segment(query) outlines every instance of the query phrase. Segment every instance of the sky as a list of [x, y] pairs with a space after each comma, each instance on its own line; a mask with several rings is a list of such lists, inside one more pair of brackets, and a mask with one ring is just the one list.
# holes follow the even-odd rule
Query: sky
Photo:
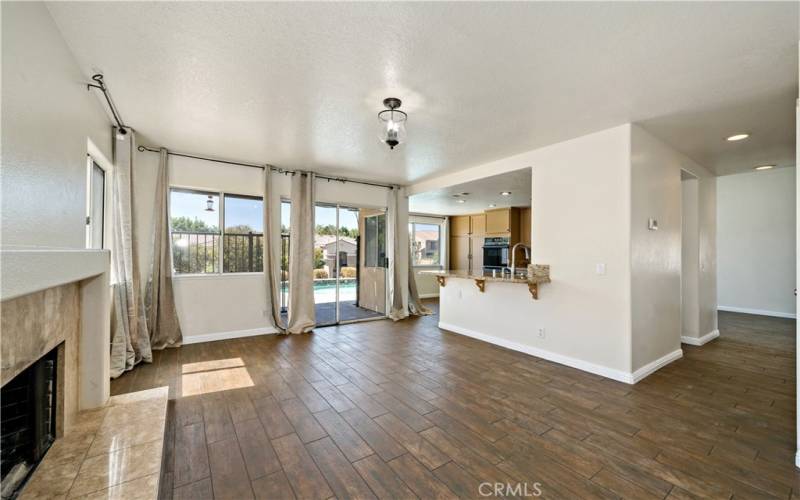
[[[212, 194], [214, 212], [206, 211], [208, 193], [189, 192], [173, 190], [171, 194], [170, 203], [171, 217], [178, 217], [183, 216], [193, 219], [200, 219], [210, 226], [219, 226], [219, 198], [218, 194]], [[248, 225], [258, 232], [263, 231], [261, 200], [228, 196], [225, 211], [227, 226]], [[316, 225], [336, 225], [336, 207], [318, 206], [315, 211]], [[342, 208], [340, 212], [340, 227], [345, 227], [349, 229], [358, 229], [358, 212]], [[289, 227], [290, 203], [283, 202], [281, 213], [281, 224]]]

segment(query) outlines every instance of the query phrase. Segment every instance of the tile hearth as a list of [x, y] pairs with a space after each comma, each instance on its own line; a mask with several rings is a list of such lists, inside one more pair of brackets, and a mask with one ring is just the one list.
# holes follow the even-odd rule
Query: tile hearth
[[79, 413], [74, 424], [63, 437], [55, 442], [23, 489], [19, 499], [58, 498], [107, 498], [156, 499], [158, 495], [167, 407], [168, 388], [162, 387], [112, 397], [105, 406]]

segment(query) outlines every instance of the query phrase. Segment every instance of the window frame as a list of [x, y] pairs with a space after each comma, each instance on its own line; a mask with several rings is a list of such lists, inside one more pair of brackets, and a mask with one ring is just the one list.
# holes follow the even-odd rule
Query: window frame
[[438, 263], [434, 264], [417, 264], [415, 261], [415, 252], [411, 251], [411, 260], [410, 264], [412, 268], [429, 269], [440, 269], [444, 266], [442, 263], [444, 259], [443, 244], [444, 223], [439, 223], [424, 221], [413, 221], [409, 220], [409, 246], [412, 248], [411, 246], [415, 240], [416, 226], [419, 224], [439, 227], [438, 228]]
[[[170, 185], [169, 189], [168, 206], [168, 213], [170, 252], [170, 261], [172, 268], [172, 279], [215, 279], [240, 276], [254, 276], [263, 274], [263, 269], [260, 271], [224, 272], [224, 249], [225, 223], [225, 195], [229, 196], [264, 201], [262, 196], [242, 194], [235, 192], [198, 187], [178, 185]], [[218, 270], [214, 272], [204, 273], [176, 273], [172, 240], [173, 230], [171, 222], [172, 218], [171, 195], [173, 191], [205, 195], [214, 195], [218, 197], [218, 206], [217, 210], [218, 216], [218, 232], [209, 234], [214, 234], [218, 236], [218, 241], [216, 247], [218, 253], [216, 266]], [[265, 238], [263, 230], [260, 235]]]
[[[85, 249], [102, 250], [110, 249], [111, 235], [111, 215], [110, 211], [112, 198], [111, 187], [113, 171], [110, 165], [98, 154], [89, 151], [86, 156], [86, 193], [85, 226]], [[103, 217], [100, 228], [101, 234], [102, 246], [98, 248], [93, 247], [93, 236], [92, 232], [96, 225], [96, 221], [91, 220], [93, 204], [96, 198], [93, 187], [93, 171], [95, 165], [103, 172], [103, 184], [102, 203]]]
[[[364, 268], [381, 268], [386, 269], [389, 267], [388, 244], [386, 235], [388, 222], [386, 212], [369, 215], [364, 217], [364, 247], [365, 251], [364, 258]], [[374, 266], [369, 265], [369, 253], [368, 249], [369, 245], [369, 233], [367, 220], [375, 217], [375, 259], [376, 261]], [[383, 217], [383, 239], [379, 238], [379, 217]], [[383, 257], [381, 257], [380, 246], [383, 242]]]

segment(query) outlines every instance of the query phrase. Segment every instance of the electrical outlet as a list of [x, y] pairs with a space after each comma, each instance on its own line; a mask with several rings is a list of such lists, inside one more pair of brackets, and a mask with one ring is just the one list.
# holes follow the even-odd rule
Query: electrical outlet
[[539, 328], [538, 331], [538, 337], [543, 339], [546, 338], [546, 333], [545, 328]]
[[604, 263], [597, 263], [596, 266], [596, 274], [599, 275], [605, 275], [606, 273], [606, 264]]

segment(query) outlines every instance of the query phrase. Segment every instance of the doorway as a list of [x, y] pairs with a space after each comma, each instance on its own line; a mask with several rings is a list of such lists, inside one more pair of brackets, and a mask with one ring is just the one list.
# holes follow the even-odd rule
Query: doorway
[[314, 297], [317, 326], [323, 326], [386, 317], [386, 215], [384, 210], [362, 208], [337, 204], [316, 203], [315, 209], [314, 264]]

